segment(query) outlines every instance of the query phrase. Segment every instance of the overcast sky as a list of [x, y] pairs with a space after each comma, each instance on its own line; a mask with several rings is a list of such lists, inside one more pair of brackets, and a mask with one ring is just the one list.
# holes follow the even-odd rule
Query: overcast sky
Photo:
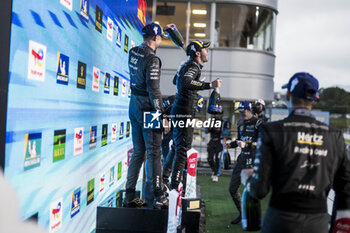
[[320, 87], [340, 86], [350, 92], [350, 0], [278, 0], [278, 9], [276, 35], [276, 45], [275, 87], [275, 91], [282, 91], [281, 86], [286, 83], [295, 72], [302, 71], [308, 72], [315, 76], [320, 82]]

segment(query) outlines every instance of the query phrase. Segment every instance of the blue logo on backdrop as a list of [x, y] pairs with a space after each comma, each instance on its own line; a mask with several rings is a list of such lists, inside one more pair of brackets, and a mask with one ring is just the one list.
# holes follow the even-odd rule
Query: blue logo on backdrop
[[161, 127], [161, 117], [160, 119], [161, 114], [160, 111], [156, 111], [152, 112], [144, 112], [144, 128], [153, 129], [160, 129]]

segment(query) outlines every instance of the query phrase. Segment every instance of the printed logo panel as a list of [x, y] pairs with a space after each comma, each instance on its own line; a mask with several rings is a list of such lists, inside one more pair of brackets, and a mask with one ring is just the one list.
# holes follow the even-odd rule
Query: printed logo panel
[[71, 218], [73, 218], [76, 214], [80, 212], [80, 201], [81, 191], [80, 186], [79, 188], [75, 190], [72, 192], [71, 209]]
[[60, 3], [64, 6], [71, 11], [72, 11], [73, 1], [74, 0], [60, 0]]
[[107, 17], [107, 39], [112, 42], [113, 40], [113, 22], [111, 18]]
[[96, 67], [93, 67], [93, 76], [92, 87], [92, 91], [99, 92], [99, 88], [100, 76], [100, 69]]
[[77, 82], [77, 88], [85, 89], [86, 85], [86, 64], [82, 62], [78, 61]]
[[61, 53], [58, 53], [57, 58], [57, 83], [61, 84], [68, 85], [69, 77], [69, 57]]
[[40, 166], [41, 156], [41, 155], [42, 133], [33, 133], [29, 134], [25, 134], [24, 147], [24, 169], [25, 171]]
[[96, 7], [96, 12], [95, 25], [95, 29], [101, 33], [102, 33], [102, 24], [103, 16], [103, 12], [97, 5]]
[[104, 124], [102, 127], [102, 141], [101, 146], [103, 146], [107, 145], [107, 138], [108, 128], [108, 124]]
[[47, 48], [43, 45], [33, 41], [29, 41], [29, 46], [28, 67], [28, 79], [40, 81], [44, 81], [45, 79], [46, 59], [46, 52]]
[[92, 202], [94, 201], [94, 190], [95, 184], [95, 180], [94, 178], [92, 179], [89, 181], [88, 180], [87, 195], [87, 205], [88, 205]]
[[112, 124], [112, 129], [111, 142], [115, 142], [117, 138], [117, 124], [115, 123]]
[[81, 126], [81, 128], [75, 128], [74, 131], [74, 151], [73, 155], [75, 156], [83, 153], [83, 142], [84, 130]]
[[106, 72], [105, 74], [104, 89], [104, 93], [109, 94], [110, 92], [110, 74]]
[[97, 126], [92, 126], [90, 127], [89, 142], [89, 148], [92, 149], [96, 148], [97, 142]]
[[49, 232], [52, 233], [56, 232], [57, 231], [62, 227], [63, 211], [63, 200], [61, 197], [60, 199], [51, 203], [50, 208], [50, 221], [49, 228], [50, 226]]
[[65, 129], [63, 130], [58, 130], [54, 131], [53, 157], [53, 162], [59, 161], [65, 158], [65, 151], [66, 135], [66, 131]]
[[114, 78], [114, 85], [113, 94], [116, 96], [118, 96], [118, 91], [119, 83], [119, 79], [116, 75]]
[[80, 0], [80, 15], [87, 20], [89, 20], [89, 0]]

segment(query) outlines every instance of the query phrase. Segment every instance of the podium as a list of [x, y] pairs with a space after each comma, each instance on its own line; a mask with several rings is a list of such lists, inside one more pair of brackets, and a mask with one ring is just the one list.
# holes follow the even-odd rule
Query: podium
[[[96, 233], [167, 233], [168, 214], [168, 210], [143, 209], [131, 208], [125, 208], [119, 207], [115, 208], [111, 207], [97, 207]], [[184, 211], [182, 213], [182, 228], [181, 233], [199, 233], [200, 212]]]
[[168, 210], [141, 209], [135, 208], [125, 208], [119, 207], [115, 208], [111, 207], [97, 207], [96, 233], [166, 233], [167, 229], [168, 214]]
[[[169, 214], [168, 210], [160, 210], [141, 208], [124, 208], [120, 207], [124, 198], [125, 190], [120, 190], [118, 193], [116, 203], [117, 208], [111, 207], [97, 207], [96, 233], [167, 233], [168, 229], [168, 222]], [[170, 232], [183, 233], [199, 233], [200, 219], [201, 215], [200, 211], [202, 206], [199, 198], [197, 198], [196, 176], [197, 172], [197, 150], [192, 149], [187, 152], [187, 175], [184, 180], [185, 186], [185, 196], [182, 201], [183, 205], [177, 206], [182, 210], [181, 219], [181, 224], [174, 227], [171, 222], [169, 225], [169, 229], [173, 229], [175, 230]]]

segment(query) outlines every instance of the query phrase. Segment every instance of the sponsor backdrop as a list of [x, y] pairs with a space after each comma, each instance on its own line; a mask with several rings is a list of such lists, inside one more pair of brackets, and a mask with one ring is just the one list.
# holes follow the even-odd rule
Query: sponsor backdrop
[[[5, 175], [17, 192], [22, 211], [22, 219], [38, 217], [38, 224], [50, 232], [76, 233], [80, 232], [89, 233], [95, 229], [96, 207], [104, 203], [110, 206], [115, 206], [117, 193], [125, 184], [128, 160], [132, 152], [131, 131], [128, 115], [129, 95], [128, 53], [132, 45], [142, 43], [141, 29], [147, 21], [145, 0], [116, 1], [112, 0], [33, 0], [27, 1], [13, 0], [11, 34], [5, 157], [4, 168]], [[139, 181], [138, 188], [142, 187]]]

